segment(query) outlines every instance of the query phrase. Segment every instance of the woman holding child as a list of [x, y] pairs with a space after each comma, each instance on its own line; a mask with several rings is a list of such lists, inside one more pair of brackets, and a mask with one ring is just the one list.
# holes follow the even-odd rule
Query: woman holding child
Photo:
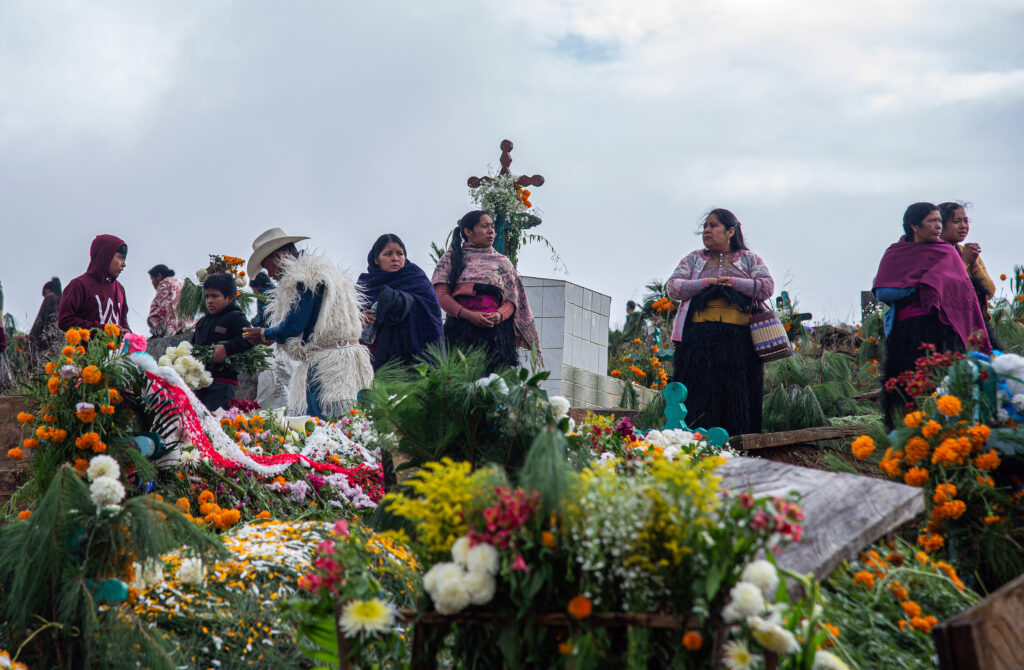
[[359, 276], [358, 281], [367, 308], [363, 311], [365, 337], [361, 340], [369, 346], [375, 371], [391, 359], [408, 366], [432, 343], [440, 338], [442, 331], [440, 306], [429, 279], [419, 267], [407, 259], [406, 246], [396, 234], [384, 234], [377, 239], [367, 257], [367, 271]]
[[492, 212], [475, 210], [462, 217], [454, 230], [450, 247], [438, 262], [431, 280], [440, 306], [447, 316], [444, 326], [445, 339], [451, 348], [482, 347], [489, 355], [488, 371], [520, 364], [516, 346], [540, 353], [539, 337], [520, 277], [508, 258], [492, 248], [496, 232]]

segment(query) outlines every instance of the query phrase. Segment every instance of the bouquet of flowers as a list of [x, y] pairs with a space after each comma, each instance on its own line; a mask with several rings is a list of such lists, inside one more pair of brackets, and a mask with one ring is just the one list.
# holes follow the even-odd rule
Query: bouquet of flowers
[[172, 367], [181, 377], [189, 388], [196, 390], [210, 386], [213, 381], [212, 376], [204, 366], [193, 354], [193, 345], [186, 340], [176, 346], [167, 348], [164, 355], [158, 359], [158, 365]]

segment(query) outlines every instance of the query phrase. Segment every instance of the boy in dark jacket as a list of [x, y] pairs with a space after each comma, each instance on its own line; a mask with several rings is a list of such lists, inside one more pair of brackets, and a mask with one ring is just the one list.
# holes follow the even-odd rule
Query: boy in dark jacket
[[126, 266], [127, 245], [117, 236], [103, 234], [95, 237], [90, 248], [90, 262], [86, 272], [70, 281], [62, 293], [57, 318], [58, 327], [62, 330], [73, 328], [102, 328], [108, 323], [116, 325], [123, 331], [130, 331], [127, 320], [128, 308], [124, 289], [117, 279]]
[[208, 314], [200, 319], [196, 325], [192, 341], [194, 345], [212, 346], [214, 350], [213, 363], [209, 370], [214, 379], [213, 384], [196, 392], [197, 397], [212, 411], [225, 406], [235, 395], [238, 384], [236, 372], [223, 364], [225, 357], [249, 350], [253, 346], [242, 338], [243, 329], [248, 328], [250, 324], [242, 311], [235, 302], [236, 288], [234, 279], [228, 273], [218, 273], [209, 276], [204, 283], [205, 302]]

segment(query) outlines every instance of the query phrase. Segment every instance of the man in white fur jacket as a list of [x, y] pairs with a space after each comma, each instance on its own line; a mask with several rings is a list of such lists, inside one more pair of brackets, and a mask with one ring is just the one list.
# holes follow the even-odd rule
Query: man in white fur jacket
[[288, 411], [298, 415], [313, 415], [324, 419], [343, 416], [355, 405], [358, 392], [372, 384], [373, 373], [369, 352], [359, 341], [361, 325], [357, 287], [346, 273], [326, 258], [298, 251], [294, 243], [309, 237], [287, 235], [281, 228], [271, 228], [255, 239], [247, 268], [250, 278], [262, 267], [278, 283], [271, 293], [271, 302], [266, 313], [270, 327], [247, 329], [244, 334], [246, 340], [255, 344], [278, 342], [298, 364], [290, 382]]

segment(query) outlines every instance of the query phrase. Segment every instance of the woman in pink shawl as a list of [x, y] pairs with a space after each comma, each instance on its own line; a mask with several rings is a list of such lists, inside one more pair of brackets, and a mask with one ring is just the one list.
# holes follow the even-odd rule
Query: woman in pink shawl
[[520, 277], [507, 257], [494, 250], [495, 228], [493, 213], [476, 209], [462, 217], [452, 235], [451, 247], [438, 262], [431, 281], [441, 307], [447, 316], [444, 326], [445, 339], [451, 348], [481, 347], [489, 354], [488, 373], [503, 367], [519, 365], [517, 347], [536, 351], [540, 357], [539, 337]]
[[155, 266], [148, 271], [153, 285], [157, 292], [152, 302], [147, 319], [151, 332], [151, 336], [155, 338], [172, 336], [185, 330], [189, 324], [177, 317], [177, 306], [182, 286], [181, 282], [174, 277], [175, 273], [165, 265], [161, 264]]
[[895, 425], [893, 413], [900, 413], [907, 399], [889, 381], [914, 368], [916, 360], [923, 355], [922, 345], [934, 345], [937, 351], [964, 352], [970, 344], [988, 353], [990, 347], [981, 310], [971, 282], [956, 248], [942, 240], [942, 220], [939, 209], [932, 203], [919, 202], [908, 207], [903, 218], [904, 237], [886, 249], [873, 284], [874, 297], [891, 306], [885, 317], [886, 351], [882, 374], [883, 391], [881, 401], [884, 422], [889, 430]]

